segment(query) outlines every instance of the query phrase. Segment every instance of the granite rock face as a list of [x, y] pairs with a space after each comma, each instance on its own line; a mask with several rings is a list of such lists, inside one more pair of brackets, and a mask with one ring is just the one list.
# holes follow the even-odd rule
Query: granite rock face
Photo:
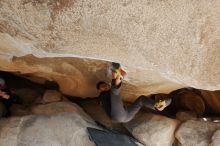
[[[178, 130], [177, 130], [175, 135], [179, 142], [184, 146], [207, 146], [210, 144], [212, 137], [216, 130], [220, 128], [220, 124], [219, 123], [207, 122], [189, 120], [182, 124], [181, 125]], [[213, 139], [217, 140], [215, 136]]]
[[100, 104], [99, 101], [98, 101], [94, 99], [90, 100], [84, 101], [81, 103], [80, 104], [87, 114], [91, 117], [96, 121], [107, 127], [120, 131], [124, 133], [127, 133], [127, 131], [125, 127], [124, 127], [122, 123], [117, 123], [111, 120], [111, 119], [106, 113], [104, 109]]
[[93, 122], [86, 119], [76, 113], [64, 113], [60, 114], [47, 116], [28, 116], [16, 118], [11, 118], [0, 121], [0, 128], [1, 126], [0, 136], [1, 146], [50, 146], [48, 145], [58, 146], [62, 145], [69, 146], [95, 146], [95, 144], [89, 140], [86, 127], [90, 126], [91, 127], [95, 127], [95, 124]]
[[212, 139], [212, 143], [208, 146], [219, 146], [220, 144], [220, 130], [218, 130], [213, 134]]
[[173, 144], [174, 140], [174, 133], [179, 123], [178, 120], [170, 119], [166, 117], [162, 116], [145, 113], [141, 113], [134, 118], [134, 119], [129, 122], [125, 124], [125, 126], [132, 135], [142, 143], [146, 146], [170, 146]]
[[44, 115], [48, 115], [60, 113], [78, 113], [83, 116], [91, 119], [83, 110], [81, 107], [74, 103], [69, 102], [65, 102], [65, 101], [63, 102], [56, 102], [47, 104], [43, 104], [35, 105], [31, 106], [30, 109], [32, 114]]
[[[123, 93], [126, 100], [134, 100], [137, 95], [154, 93], [159, 92], [168, 92], [184, 86], [189, 86], [209, 90], [220, 90], [220, 40], [220, 21], [219, 17], [220, 13], [220, 0], [206, 1], [190, 1], [185, 0], [179, 1], [171, 0], [165, 1], [143, 0], [139, 1], [127, 0], [120, 1], [114, 0], [106, 1], [78, 0], [74, 1], [66, 0], [0, 0], [0, 70], [15, 72], [30, 77], [37, 77], [39, 82], [44, 79], [57, 81], [59, 84], [63, 93], [70, 95], [85, 97], [98, 95], [94, 86], [98, 79], [106, 80], [105, 72], [108, 61], [114, 61], [119, 62], [124, 65], [128, 72], [127, 84], [124, 85]], [[29, 54], [36, 56], [25, 56]]]

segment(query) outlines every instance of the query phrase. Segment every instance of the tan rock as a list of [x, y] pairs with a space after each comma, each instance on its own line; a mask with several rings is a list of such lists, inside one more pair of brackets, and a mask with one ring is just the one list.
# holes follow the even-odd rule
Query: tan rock
[[12, 117], [14, 118], [1, 119], [0, 122], [0, 126], [1, 130], [0, 133], [0, 137], [1, 145], [4, 146], [18, 146], [18, 136], [20, 132], [20, 129], [21, 117]]
[[[220, 53], [219, 48], [220, 32], [219, 27], [220, 0], [215, 0], [209, 1], [205, 0], [197, 1], [190, 1], [185, 0], [177, 1], [173, 0], [163, 1], [131, 1], [127, 0], [121, 1], [116, 0], [104, 1], [99, 0], [95, 1], [90, 0], [86, 1], [54, 1], [50, 0], [44, 1], [0, 0], [0, 70], [12, 71], [57, 81], [61, 87], [61, 91], [66, 94], [75, 96], [86, 97], [97, 96], [94, 86], [98, 79], [106, 79], [104, 74], [106, 63], [99, 60], [121, 62], [126, 68], [129, 75], [126, 81], [128, 82], [123, 89], [123, 93], [126, 100], [132, 100], [141, 94], [147, 94], [161, 92], [166, 93], [178, 88], [185, 86], [191, 86], [208, 90], [220, 90], [220, 76], [219, 72], [220, 68]], [[28, 54], [32, 54], [38, 58], [20, 57]], [[84, 58], [92, 58], [89, 61]], [[72, 57], [80, 57], [80, 59]]]
[[62, 94], [59, 92], [55, 90], [46, 90], [43, 96], [42, 101], [43, 103], [47, 103], [58, 102], [62, 100]]
[[174, 133], [177, 126], [179, 122], [176, 120], [167, 118], [167, 117], [156, 115], [146, 113], [143, 113], [139, 114], [131, 121], [125, 124], [125, 127], [129, 130], [132, 135], [142, 143], [147, 146], [172, 146], [172, 145], [174, 141]]
[[77, 105], [77, 104], [69, 102], [53, 102], [55, 103], [43, 104], [38, 105], [34, 105], [29, 109], [31, 109], [31, 113], [33, 114], [44, 115], [50, 115], [60, 113], [75, 113], [75, 112], [79, 113], [85, 117], [87, 117], [89, 119], [91, 118], [86, 114], [85, 113], [82, 108]]
[[213, 134], [212, 139], [212, 141], [210, 145], [208, 146], [219, 146], [220, 144], [220, 130], [218, 130]]
[[191, 120], [187, 121], [180, 126], [176, 132], [176, 134], [175, 135], [179, 142], [184, 146], [206, 146], [210, 143], [212, 136], [217, 129], [220, 128], [220, 124], [219, 123], [196, 121]]
[[66, 113], [48, 116], [29, 116], [17, 118], [11, 118], [0, 121], [0, 129], [1, 127], [0, 136], [1, 146], [50, 146], [48, 145], [55, 146], [63, 145], [68, 146], [95, 146], [95, 143], [91, 142], [88, 136], [86, 127], [96, 127], [94, 123], [76, 112], [74, 113]]
[[110, 118], [106, 113], [102, 107], [103, 106], [99, 105], [98, 101], [95, 99], [91, 100], [91, 98], [89, 101], [89, 99], [85, 101], [84, 101], [80, 104], [87, 114], [91, 116], [94, 120], [104, 125], [109, 128], [110, 128], [126, 133], [127, 131], [123, 125], [122, 124], [113, 122]]

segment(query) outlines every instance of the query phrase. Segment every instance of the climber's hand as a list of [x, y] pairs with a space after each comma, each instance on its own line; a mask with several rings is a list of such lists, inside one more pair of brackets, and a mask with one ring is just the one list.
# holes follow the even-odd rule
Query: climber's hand
[[6, 92], [0, 91], [0, 95], [2, 98], [9, 99], [10, 97]]
[[9, 99], [10, 97], [10, 96], [6, 94], [2, 96], [2, 98]]
[[121, 84], [122, 80], [123, 77], [119, 75], [116, 77], [115, 85], [118, 86]]

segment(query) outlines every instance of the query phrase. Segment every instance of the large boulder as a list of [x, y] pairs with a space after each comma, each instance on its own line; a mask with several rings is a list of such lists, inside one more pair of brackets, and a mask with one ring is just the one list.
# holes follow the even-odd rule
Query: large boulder
[[90, 118], [89, 117], [83, 110], [83, 109], [76, 104], [74, 103], [64, 101], [62, 102], [56, 102], [47, 104], [43, 104], [35, 105], [31, 106], [30, 109], [32, 114], [44, 115], [48, 115], [60, 113], [66, 113], [64, 112], [71, 113], [75, 113], [75, 112], [79, 113], [85, 117], [86, 117]]
[[210, 145], [208, 146], [219, 146], [220, 144], [220, 130], [218, 130], [213, 134], [212, 139], [212, 141]]
[[174, 141], [174, 134], [175, 130], [179, 123], [177, 120], [171, 119], [163, 116], [155, 115], [147, 113], [140, 113], [131, 121], [125, 124], [125, 126], [132, 135], [142, 143], [146, 146], [172, 146], [172, 145]]
[[85, 118], [76, 112], [74, 113], [64, 113], [55, 115], [45, 116], [28, 116], [17, 118], [10, 118], [0, 121], [0, 138], [1, 146], [50, 146], [48, 145], [55, 146], [95, 146], [94, 142], [91, 142], [88, 136], [86, 127], [96, 127], [93, 121]]
[[[219, 48], [220, 32], [219, 28], [220, 0], [212, 0], [190, 1], [186, 0], [150, 1], [143, 0], [139, 1], [125, 0], [121, 1], [115, 0], [104, 1], [100, 0], [96, 1], [90, 0], [85, 1], [81, 0], [72, 1], [68, 0], [0, 0], [0, 70], [15, 72], [29, 77], [33, 76], [49, 80], [53, 80], [59, 83], [61, 91], [66, 94], [81, 97], [96, 96], [95, 84], [99, 80], [106, 80], [105, 71], [109, 61], [115, 61], [119, 62], [125, 66], [129, 75], [123, 90], [124, 96], [126, 100], [134, 100], [139, 94], [148, 94], [158, 92], [162, 92], [166, 93], [183, 86], [191, 86], [203, 89], [212, 90], [220, 89], [220, 63], [220, 53]], [[33, 56], [24, 56], [32, 53]]]
[[175, 135], [179, 142], [184, 146], [208, 146], [215, 131], [219, 128], [220, 128], [220, 124], [218, 123], [209, 122], [201, 121], [196, 121], [190, 120], [188, 121], [187, 121], [180, 126], [176, 132], [176, 134]]

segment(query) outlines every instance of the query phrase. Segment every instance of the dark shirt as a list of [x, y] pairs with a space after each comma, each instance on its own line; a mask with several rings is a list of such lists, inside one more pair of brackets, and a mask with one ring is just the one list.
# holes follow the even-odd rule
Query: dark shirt
[[110, 118], [111, 116], [111, 91], [104, 91], [106, 92], [101, 92], [98, 98], [98, 99], [100, 102], [105, 111]]

